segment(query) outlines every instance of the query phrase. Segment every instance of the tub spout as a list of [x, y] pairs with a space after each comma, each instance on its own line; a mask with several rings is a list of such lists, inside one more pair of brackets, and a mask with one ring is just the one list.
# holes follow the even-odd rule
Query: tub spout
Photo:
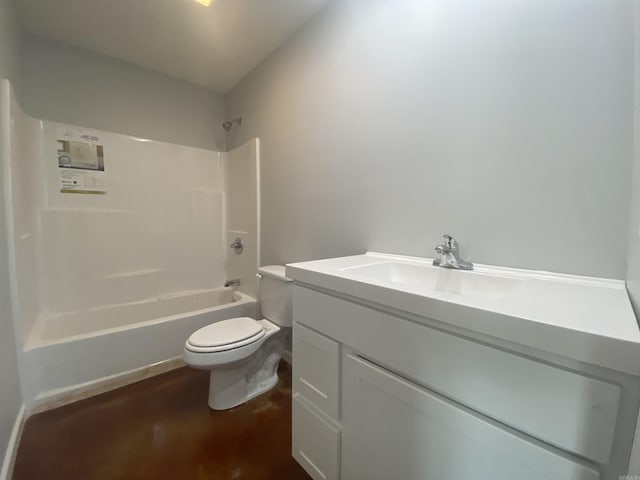
[[226, 280], [224, 284], [224, 287], [239, 286], [241, 282], [240, 281], [239, 279], [234, 279], [230, 280]]

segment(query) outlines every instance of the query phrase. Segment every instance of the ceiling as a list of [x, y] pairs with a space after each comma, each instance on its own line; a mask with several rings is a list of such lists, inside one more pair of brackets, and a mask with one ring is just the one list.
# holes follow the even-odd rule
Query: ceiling
[[328, 0], [213, 0], [208, 8], [192, 0], [16, 0], [21, 24], [29, 32], [104, 54], [188, 81], [224, 94], [262, 60], [271, 53], [325, 4]]

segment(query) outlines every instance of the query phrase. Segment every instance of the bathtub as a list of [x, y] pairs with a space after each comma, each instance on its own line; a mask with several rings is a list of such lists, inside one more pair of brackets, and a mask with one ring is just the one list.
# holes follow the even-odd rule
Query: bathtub
[[227, 288], [220, 288], [168, 295], [131, 303], [102, 307], [85, 311], [41, 315], [31, 332], [21, 356], [24, 373], [23, 388], [27, 409], [37, 410], [50, 399], [58, 398], [75, 389], [89, 390], [88, 385], [164, 362], [173, 361], [181, 354], [185, 341], [192, 332], [211, 323], [238, 316], [256, 316], [256, 300], [241, 293]]

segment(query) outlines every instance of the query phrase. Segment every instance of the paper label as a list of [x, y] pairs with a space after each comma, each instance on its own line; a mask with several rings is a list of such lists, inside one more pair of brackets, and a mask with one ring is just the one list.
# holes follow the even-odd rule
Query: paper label
[[57, 154], [58, 160], [60, 192], [65, 193], [88, 194], [106, 194], [105, 177], [104, 147], [100, 142], [100, 138], [90, 133], [88, 133], [66, 129], [59, 133], [57, 141]]

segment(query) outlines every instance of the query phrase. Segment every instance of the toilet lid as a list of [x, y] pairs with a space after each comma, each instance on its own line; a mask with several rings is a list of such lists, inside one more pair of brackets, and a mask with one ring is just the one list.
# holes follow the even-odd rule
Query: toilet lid
[[204, 327], [198, 330], [191, 335], [188, 341], [189, 344], [196, 347], [218, 347], [236, 343], [258, 336], [263, 330], [263, 326], [253, 319], [248, 317], [239, 317], [221, 321]]

